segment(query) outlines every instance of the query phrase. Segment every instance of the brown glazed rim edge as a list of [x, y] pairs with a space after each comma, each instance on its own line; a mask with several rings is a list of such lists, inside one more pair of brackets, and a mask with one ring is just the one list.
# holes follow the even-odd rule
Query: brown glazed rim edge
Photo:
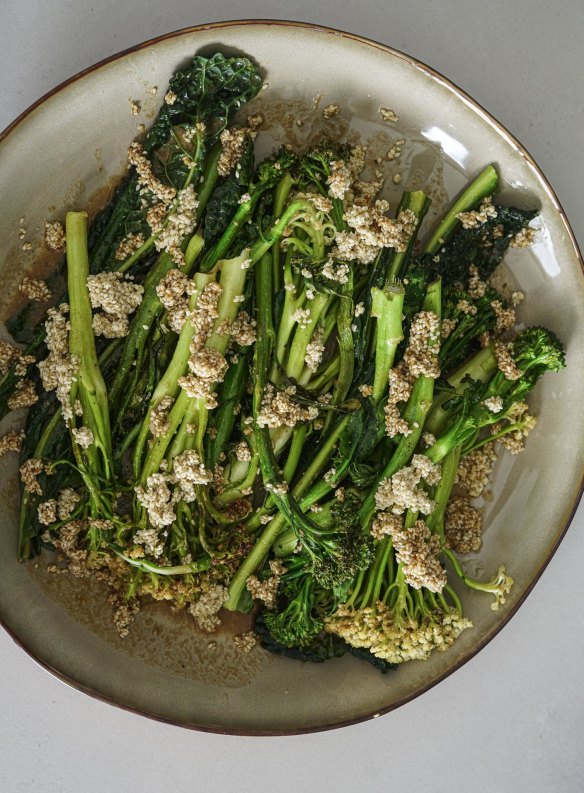
[[[354, 41], [388, 53], [408, 63], [445, 86], [481, 115], [484, 119], [512, 144], [516, 150], [530, 165], [538, 177], [560, 216], [584, 274], [584, 261], [568, 219], [551, 185], [533, 158], [519, 141], [496, 119], [460, 87], [426, 64], [392, 47], [361, 36], [318, 24], [284, 20], [256, 19], [245, 19], [209, 23], [184, 28], [147, 40], [106, 58], [70, 77], [45, 94], [31, 105], [0, 133], [0, 144], [30, 114], [38, 107], [68, 86], [105, 65], [138, 51], [166, 40], [203, 31], [252, 25], [305, 29]], [[239, 736], [278, 736], [301, 735], [333, 729], [360, 723], [392, 711], [416, 698], [442, 681], [471, 659], [496, 636], [516, 613], [534, 587], [551, 560], [571, 523], [584, 490], [584, 470], [581, 481], [574, 496], [569, 516], [559, 536], [552, 546], [541, 566], [515, 605], [506, 613], [505, 617], [497, 627], [481, 639], [469, 653], [436, 679], [389, 706], [357, 717], [314, 727], [274, 730], [233, 729], [199, 725], [166, 717], [129, 705], [120, 703], [101, 693], [76, 681], [53, 667], [34, 652], [0, 619], [0, 624], [17, 644], [38, 664], [64, 683], [101, 701], [135, 714], [141, 715], [164, 723], [208, 733]]]

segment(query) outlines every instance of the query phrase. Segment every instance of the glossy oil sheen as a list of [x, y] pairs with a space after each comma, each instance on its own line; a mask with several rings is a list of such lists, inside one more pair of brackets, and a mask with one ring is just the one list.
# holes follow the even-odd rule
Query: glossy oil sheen
[[[579, 494], [584, 460], [584, 413], [581, 409], [584, 310], [582, 269], [571, 233], [554, 196], [534, 163], [509, 134], [461, 92], [431, 70], [388, 48], [334, 31], [289, 23], [251, 22], [212, 26], [184, 31], [122, 55], [70, 82], [31, 110], [0, 139], [0, 274], [3, 286], [0, 306], [4, 315], [14, 299], [22, 274], [38, 269], [39, 254], [24, 252], [18, 234], [21, 217], [37, 253], [42, 247], [44, 219], [62, 218], [65, 211], [103, 203], [107, 190], [124, 171], [127, 145], [137, 132], [137, 124], [153, 118], [170, 74], [194, 53], [219, 50], [249, 54], [264, 68], [267, 86], [256, 103], [273, 124], [269, 140], [305, 140], [323, 128], [319, 108], [334, 101], [342, 110], [332, 127], [356, 129], [381, 149], [395, 137], [407, 139], [399, 169], [403, 182], [388, 194], [395, 201], [403, 187], [427, 188], [437, 209], [488, 161], [495, 161], [503, 178], [503, 195], [524, 206], [540, 206], [542, 230], [534, 248], [510, 252], [506, 260], [508, 278], [528, 296], [519, 313], [520, 321], [551, 326], [568, 346], [568, 369], [544, 380], [531, 401], [541, 421], [522, 456], [502, 458], [497, 469], [493, 500], [486, 504], [484, 548], [464, 563], [470, 573], [488, 576], [504, 561], [516, 583], [504, 609], [492, 612], [488, 596], [462, 592], [465, 612], [475, 623], [447, 653], [436, 653], [429, 661], [409, 663], [388, 676], [350, 657], [315, 666], [278, 658], [259, 649], [247, 657], [237, 651], [230, 636], [246, 626], [227, 623], [218, 636], [199, 635], [185, 615], [174, 616], [161, 604], [143, 609], [127, 640], [117, 638], [103, 593], [96, 585], [44, 572], [44, 562], [23, 566], [16, 563], [17, 467], [12, 455], [1, 460], [0, 581], [0, 620], [35, 658], [70, 683], [124, 707], [187, 726], [221, 732], [276, 733], [321, 729], [367, 718], [393, 708], [424, 691], [465, 661], [490, 639], [516, 609], [543, 569], [568, 523]], [[379, 122], [379, 107], [391, 107], [400, 118], [395, 126]], [[131, 115], [130, 100], [141, 102], [142, 116]], [[9, 417], [2, 430], [8, 429], [19, 417]], [[40, 267], [51, 266], [46, 254]]]

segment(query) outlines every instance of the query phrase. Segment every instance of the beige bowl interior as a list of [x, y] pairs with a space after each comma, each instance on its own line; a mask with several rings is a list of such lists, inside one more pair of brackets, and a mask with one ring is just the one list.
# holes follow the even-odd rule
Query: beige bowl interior
[[[40, 261], [44, 220], [62, 217], [66, 209], [94, 207], [124, 170], [127, 145], [137, 133], [137, 123], [150, 123], [171, 72], [197, 51], [219, 50], [249, 54], [264, 68], [267, 86], [255, 104], [277, 125], [272, 135], [264, 135], [264, 148], [275, 139], [306, 138], [323, 128], [319, 107], [334, 101], [342, 110], [332, 128], [354, 128], [381, 147], [396, 136], [407, 139], [400, 165], [389, 165], [388, 175], [400, 171], [403, 181], [388, 196], [395, 201], [403, 187], [426, 187], [435, 199], [435, 211], [487, 162], [495, 162], [514, 201], [541, 208], [541, 231], [536, 245], [527, 251], [510, 251], [506, 261], [514, 283], [527, 294], [519, 319], [552, 327], [568, 346], [568, 369], [544, 380], [533, 400], [541, 422], [521, 457], [501, 459], [497, 469], [494, 500], [485, 506], [486, 531], [483, 551], [464, 562], [470, 573], [491, 574], [504, 561], [516, 584], [505, 608], [493, 613], [488, 596], [464, 593], [464, 607], [476, 627], [464, 633], [451, 650], [385, 675], [349, 657], [316, 666], [278, 658], [259, 649], [248, 656], [237, 652], [227, 630], [211, 638], [197, 634], [187, 616], [173, 616], [161, 605], [142, 610], [128, 640], [117, 639], [102, 590], [63, 576], [47, 576], [43, 563], [23, 566], [16, 563], [16, 460], [2, 459], [2, 517], [0, 528], [0, 620], [34, 657], [68, 681], [114, 703], [188, 726], [227, 732], [289, 732], [322, 728], [365, 718], [396, 706], [424, 691], [466, 660], [495, 634], [531, 588], [556, 546], [575, 506], [583, 471], [584, 413], [581, 409], [581, 373], [584, 369], [583, 276], [572, 237], [556, 202], [539, 171], [514, 140], [485, 113], [438, 75], [383, 46], [310, 26], [257, 22], [188, 30], [132, 51], [95, 69], [59, 89], [20, 120], [0, 142], [0, 272], [4, 284], [2, 306], [4, 313], [16, 294], [18, 281]], [[400, 118], [395, 125], [380, 122], [378, 108], [391, 107]], [[22, 217], [33, 252], [24, 251], [18, 235]], [[141, 117], [131, 115], [130, 101], [141, 102]], [[15, 415], [5, 421], [4, 430], [19, 420]]]

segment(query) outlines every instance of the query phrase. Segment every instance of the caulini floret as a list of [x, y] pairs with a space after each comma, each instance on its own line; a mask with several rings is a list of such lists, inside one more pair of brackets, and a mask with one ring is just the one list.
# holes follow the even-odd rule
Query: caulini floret
[[378, 602], [373, 606], [358, 609], [342, 606], [330, 617], [325, 618], [325, 631], [338, 635], [353, 647], [368, 649], [373, 655], [389, 662], [397, 664], [412, 660], [426, 660], [434, 650], [446, 651], [463, 630], [472, 627], [472, 623], [455, 611], [434, 611], [429, 619], [418, 619], [395, 613], [393, 609], [382, 602]]

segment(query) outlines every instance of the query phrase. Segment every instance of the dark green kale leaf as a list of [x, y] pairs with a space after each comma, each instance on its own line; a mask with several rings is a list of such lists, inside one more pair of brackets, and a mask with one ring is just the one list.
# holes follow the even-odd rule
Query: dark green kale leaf
[[488, 218], [486, 222], [467, 229], [460, 227], [446, 243], [435, 254], [423, 253], [414, 259], [407, 273], [406, 288], [405, 315], [410, 317], [419, 310], [422, 304], [427, 284], [438, 277], [442, 277], [443, 287], [459, 284], [465, 286], [470, 266], [475, 266], [481, 279], [487, 281], [501, 261], [514, 236], [536, 216], [537, 211], [495, 205], [496, 216]]
[[182, 125], [192, 125], [201, 122], [207, 125], [210, 136], [208, 143], [216, 139], [222, 130], [227, 126], [241, 106], [256, 96], [263, 83], [258, 67], [245, 57], [226, 58], [222, 53], [216, 53], [212, 57], [194, 56], [189, 67], [183, 71], [176, 71], [169, 83], [169, 89], [177, 98], [171, 103], [165, 102], [155, 123], [147, 135], [146, 150], [151, 151], [165, 143], [173, 126]]
[[[460, 282], [465, 283], [469, 268], [472, 264], [477, 268], [480, 278], [485, 281], [490, 277], [502, 259], [510, 244], [513, 237], [530, 222], [537, 213], [535, 210], [523, 210], [513, 207], [495, 206], [496, 216], [487, 220], [487, 222], [468, 229], [461, 228], [438, 253], [439, 262], [434, 262], [436, 274], [442, 276], [444, 286]], [[427, 253], [423, 256], [433, 259]]]

